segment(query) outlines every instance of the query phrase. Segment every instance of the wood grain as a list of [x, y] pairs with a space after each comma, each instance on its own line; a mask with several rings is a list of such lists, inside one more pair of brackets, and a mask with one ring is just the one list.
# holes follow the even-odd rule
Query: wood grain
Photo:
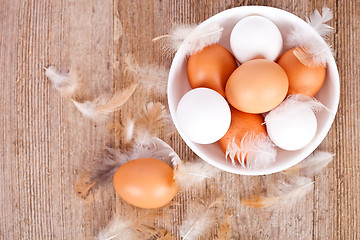
[[[227, 207], [235, 217], [234, 233], [235, 239], [360, 239], [360, 162], [359, 97], [360, 2], [348, 0], [316, 1], [277, 1], [265, 0], [255, 1], [211, 0], [191, 1], [181, 0], [164, 1], [158, 0], [146, 1], [106, 0], [102, 1], [68, 0], [55, 1], [45, 0], [1, 0], [0, 5], [0, 90], [1, 94], [0, 147], [0, 233], [1, 239], [93, 239], [109, 221], [114, 213], [124, 214], [128, 211], [142, 211], [131, 207], [110, 191], [87, 200], [77, 197], [73, 188], [76, 177], [94, 158], [105, 145], [121, 146], [120, 136], [108, 134], [105, 124], [99, 124], [83, 118], [70, 102], [60, 96], [51, 86], [45, 76], [43, 67], [54, 65], [64, 71], [72, 70], [78, 73], [86, 86], [86, 93], [91, 99], [103, 93], [110, 94], [123, 87], [131, 80], [124, 72], [124, 56], [129, 53], [141, 64], [152, 64], [169, 68], [172, 58], [162, 53], [160, 44], [154, 43], [150, 39], [165, 33], [177, 23], [198, 23], [219, 12], [236, 6], [255, 5], [265, 5], [284, 9], [303, 18], [314, 10], [326, 5], [334, 11], [334, 18], [330, 23], [336, 30], [330, 41], [334, 48], [341, 81], [341, 95], [338, 113], [329, 134], [319, 148], [336, 154], [333, 162], [320, 174], [315, 177], [314, 189], [291, 210], [281, 209], [271, 213], [262, 210], [246, 208], [240, 204], [240, 199], [259, 192], [265, 194], [268, 185], [282, 178], [281, 174], [255, 177], [239, 176], [223, 172], [220, 181], [210, 181], [201, 192], [191, 191], [178, 195], [175, 199], [180, 205], [170, 220], [158, 225], [170, 229], [179, 240], [178, 226], [186, 216], [186, 207], [196, 199], [211, 201], [220, 193], [225, 195]], [[132, 101], [113, 117], [113, 121], [118, 122], [123, 114], [140, 111], [148, 100], [167, 102], [166, 97], [150, 93], [136, 92]], [[184, 160], [196, 158], [177, 134], [166, 139]], [[217, 228], [209, 230], [201, 239], [216, 239]]]

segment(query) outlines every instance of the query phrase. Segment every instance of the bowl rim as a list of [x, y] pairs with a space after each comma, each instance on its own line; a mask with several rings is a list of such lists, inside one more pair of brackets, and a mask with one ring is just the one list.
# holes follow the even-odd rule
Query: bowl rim
[[[316, 141], [314, 141], [305, 148], [311, 150], [304, 151], [290, 160], [279, 166], [276, 165], [269, 168], [267, 167], [263, 169], [248, 169], [240, 167], [236, 167], [227, 165], [223, 165], [206, 155], [205, 153], [197, 151], [197, 146], [185, 136], [181, 131], [176, 120], [176, 109], [174, 101], [171, 97], [171, 91], [173, 87], [176, 72], [174, 66], [182, 61], [187, 57], [182, 50], [183, 45], [181, 45], [174, 57], [170, 68], [168, 80], [167, 95], [170, 114], [175, 126], [181, 137], [190, 149], [203, 160], [216, 167], [224, 171], [242, 175], [264, 175], [279, 172], [295, 165], [303, 160], [308, 156], [322, 143], [329, 131], [334, 121], [338, 108], [340, 97], [340, 83], [338, 69], [334, 57], [329, 58], [327, 70], [331, 69], [333, 77], [336, 77], [332, 81], [334, 85], [335, 93], [333, 97], [333, 102], [335, 106], [330, 111], [330, 117], [326, 121], [324, 126], [321, 132], [317, 133]], [[222, 11], [212, 16], [199, 24], [197, 28], [217, 19], [228, 13], [242, 11], [249, 14], [257, 14], [261, 16], [261, 12], [273, 11], [283, 15], [287, 18], [291, 18], [307, 30], [311, 31], [313, 36], [319, 40], [324, 44], [326, 44], [325, 40], [310, 26], [302, 19], [295, 15], [287, 11], [277, 8], [265, 6], [241, 6]], [[258, 12], [256, 13], [250, 13], [252, 12]]]

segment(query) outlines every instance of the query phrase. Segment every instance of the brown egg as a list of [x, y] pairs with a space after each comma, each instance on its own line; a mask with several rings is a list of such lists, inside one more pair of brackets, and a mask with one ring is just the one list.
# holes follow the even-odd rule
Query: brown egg
[[194, 88], [204, 87], [212, 89], [216, 91], [225, 97], [225, 86], [228, 79], [232, 72], [237, 68], [237, 64], [235, 59], [229, 51], [225, 48], [218, 44], [214, 44], [204, 48], [204, 49], [190, 56], [187, 63], [187, 74], [191, 87]]
[[172, 168], [161, 160], [150, 158], [142, 158], [140, 159], [136, 159], [126, 163], [119, 168], [116, 172], [113, 179], [113, 184], [116, 191], [120, 196], [123, 199], [127, 202], [135, 206], [143, 208], [158, 208], [164, 206], [172, 200], [176, 193], [178, 188], [173, 179], [173, 172]]
[[271, 110], [280, 104], [286, 96], [288, 89], [288, 79], [286, 73], [277, 63], [263, 59], [255, 59], [244, 63], [235, 70], [229, 78], [225, 88], [226, 98], [232, 106], [241, 111], [249, 113], [263, 113]]
[[294, 54], [295, 47], [287, 51], [282, 55], [278, 61], [278, 64], [284, 69], [287, 74], [289, 81], [289, 87], [288, 94], [302, 94], [310, 96], [313, 96], [319, 91], [325, 80], [326, 70], [324, 66], [320, 64], [309, 64], [312, 66], [307, 66], [300, 62], [298, 58]]
[[264, 117], [260, 114], [253, 114], [242, 112], [231, 107], [231, 123], [229, 128], [227, 132], [218, 142], [218, 144], [223, 152], [226, 153], [227, 147], [233, 140], [235, 136], [235, 143], [239, 146], [242, 139], [246, 134], [250, 134], [254, 133], [256, 135], [264, 134], [267, 135], [266, 128], [264, 124]]

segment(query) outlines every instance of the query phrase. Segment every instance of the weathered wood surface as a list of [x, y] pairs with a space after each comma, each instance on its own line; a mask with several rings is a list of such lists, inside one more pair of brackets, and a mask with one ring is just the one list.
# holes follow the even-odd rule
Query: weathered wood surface
[[[95, 96], [103, 92], [111, 92], [124, 86], [123, 58], [126, 53], [131, 53], [142, 64], [148, 63], [169, 67], [172, 60], [162, 54], [159, 44], [154, 44], [150, 39], [164, 33], [176, 23], [198, 23], [223, 10], [238, 6], [251, 5], [266, 5], [284, 9], [303, 18], [314, 10], [326, 5], [334, 11], [334, 19], [331, 24], [336, 30], [331, 42], [335, 49], [335, 58], [339, 69], [341, 84], [341, 96], [339, 108], [334, 124], [320, 149], [336, 153], [334, 161], [320, 174], [315, 177], [314, 189], [290, 211], [280, 210], [270, 215], [240, 206], [240, 199], [253, 191], [261, 190], [268, 183], [279, 177], [278, 174], [262, 177], [247, 177], [223, 173], [221, 181], [209, 183], [203, 193], [191, 192], [177, 196], [176, 200], [184, 205], [196, 198], [213, 199], [218, 191], [224, 192], [227, 205], [236, 217], [234, 232], [240, 239], [360, 239], [360, 233], [360, 138], [359, 122], [360, 96], [359, 92], [360, 14], [360, 1], [289, 1], [217, 1], [213, 0], [191, 1], [165, 1], [157, 0], [147, 1], [105, 0], [101, 1], [71, 0], [52, 1], [48, 0], [1, 0], [0, 5], [0, 110], [1, 114], [0, 127], [0, 233], [1, 239], [93, 239], [108, 222], [115, 211], [121, 212], [129, 206], [114, 194], [106, 195], [100, 200], [84, 201], [74, 193], [74, 182], [77, 174], [109, 140], [105, 126], [85, 119], [51, 87], [44, 74], [43, 66], [54, 65], [63, 70], [76, 69], [80, 72], [91, 94]], [[165, 103], [167, 98], [137, 93], [133, 97], [139, 99], [139, 105], [126, 105], [122, 111], [137, 111], [148, 98]], [[195, 157], [178, 136], [171, 139], [171, 144], [185, 159]], [[172, 226], [173, 234], [177, 236], [177, 228], [184, 216], [184, 211], [179, 211], [166, 225]], [[216, 229], [211, 229], [202, 239], [213, 239], [216, 235]], [[114, 145], [120, 145], [117, 136], [111, 138]], [[120, 117], [116, 113], [114, 122]]]

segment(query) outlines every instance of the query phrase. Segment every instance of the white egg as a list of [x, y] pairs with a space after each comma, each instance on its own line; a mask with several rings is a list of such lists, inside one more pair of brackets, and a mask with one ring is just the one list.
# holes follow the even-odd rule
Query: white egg
[[264, 17], [258, 16], [250, 16], [242, 19], [235, 25], [231, 33], [230, 40], [230, 44], [233, 54], [237, 60], [241, 63], [243, 63], [249, 60], [261, 58], [262, 59], [267, 59], [271, 61], [275, 61], [279, 56], [282, 49], [283, 43], [282, 35], [277, 27], [273, 22], [268, 19]]
[[186, 93], [181, 99], [177, 107], [176, 118], [182, 133], [192, 141], [201, 144], [209, 144], [217, 141], [224, 136], [230, 126], [231, 116], [230, 108], [227, 102], [220, 94], [213, 90], [208, 88], [196, 88]]
[[317, 129], [317, 120], [315, 115], [312, 109], [305, 105], [301, 105], [283, 108], [280, 106], [269, 112], [265, 118], [266, 126], [268, 135], [274, 144], [282, 149], [291, 151], [298, 150], [304, 147], [310, 143], [314, 137], [316, 133]]

